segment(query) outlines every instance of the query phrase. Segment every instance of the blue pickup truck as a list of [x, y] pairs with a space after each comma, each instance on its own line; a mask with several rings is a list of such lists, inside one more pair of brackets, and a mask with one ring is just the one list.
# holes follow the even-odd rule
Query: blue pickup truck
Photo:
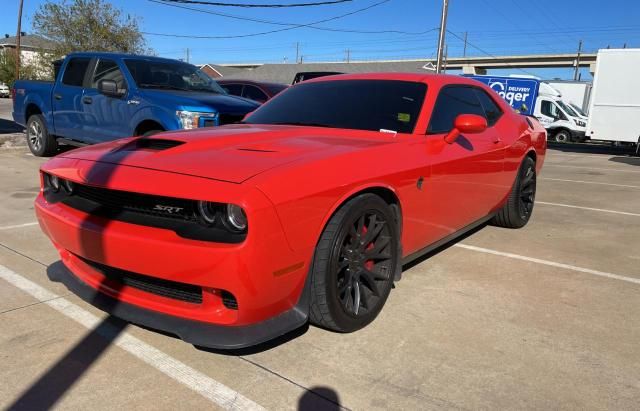
[[58, 143], [77, 145], [97, 143], [135, 135], [149, 135], [160, 131], [215, 126], [237, 122], [260, 105], [255, 102], [227, 94], [217, 83], [192, 65], [179, 61], [155, 57], [110, 53], [87, 52], [70, 54], [63, 60], [54, 63], [55, 73], [55, 82], [17, 81], [14, 86], [13, 117], [16, 123], [25, 126], [29, 148], [35, 156], [46, 156], [55, 154]]

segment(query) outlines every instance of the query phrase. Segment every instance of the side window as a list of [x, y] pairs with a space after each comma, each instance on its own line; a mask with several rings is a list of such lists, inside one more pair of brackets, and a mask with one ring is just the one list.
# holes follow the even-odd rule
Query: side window
[[100, 59], [96, 66], [92, 80], [91, 87], [93, 88], [97, 88], [100, 81], [103, 80], [112, 80], [116, 82], [118, 90], [122, 90], [123, 91], [127, 89], [126, 83], [124, 76], [122, 72], [115, 61], [111, 60], [104, 59]]
[[268, 100], [268, 96], [258, 88], [254, 86], [246, 85], [245, 85], [243, 93], [243, 97], [251, 99], [255, 101], [262, 102], [264, 102]]
[[491, 127], [499, 120], [503, 113], [502, 111], [492, 98], [483, 90], [479, 89], [475, 89], [476, 94], [484, 110], [486, 117], [488, 126]]
[[483, 108], [480, 103], [473, 88], [466, 86], [450, 86], [442, 89], [436, 101], [427, 132], [430, 134], [444, 133], [448, 132], [453, 128], [455, 119], [459, 114], [476, 114], [484, 117], [485, 113]]
[[541, 105], [541, 114], [542, 114], [549, 117], [555, 117], [554, 113], [552, 111], [552, 106], [550, 101], [546, 100], [542, 100]]
[[241, 96], [242, 92], [242, 85], [240, 84], [226, 84], [221, 86], [230, 94], [238, 96]]
[[62, 79], [62, 83], [66, 85], [82, 87], [85, 75], [90, 62], [90, 58], [71, 58], [67, 63], [64, 74]]

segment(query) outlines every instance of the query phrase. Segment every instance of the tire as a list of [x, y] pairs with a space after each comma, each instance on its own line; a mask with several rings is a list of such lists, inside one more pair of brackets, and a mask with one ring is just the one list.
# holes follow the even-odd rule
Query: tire
[[565, 130], [560, 130], [555, 134], [554, 139], [556, 142], [561, 143], [567, 143], [571, 142], [571, 136], [569, 132]]
[[491, 222], [494, 225], [507, 228], [522, 228], [527, 224], [531, 216], [535, 202], [536, 184], [535, 160], [526, 156], [521, 165], [506, 203], [500, 211], [494, 217]]
[[317, 326], [340, 332], [353, 332], [371, 323], [378, 315], [385, 303], [392, 287], [397, 266], [400, 262], [398, 227], [392, 211], [386, 202], [374, 194], [362, 194], [348, 201], [333, 215], [323, 232], [316, 248], [312, 269], [311, 290], [310, 321]]
[[30, 116], [27, 122], [25, 131], [29, 148], [33, 155], [40, 157], [46, 157], [54, 155], [57, 152], [58, 144], [54, 136], [49, 134], [45, 124], [44, 117], [39, 114], [35, 114]]

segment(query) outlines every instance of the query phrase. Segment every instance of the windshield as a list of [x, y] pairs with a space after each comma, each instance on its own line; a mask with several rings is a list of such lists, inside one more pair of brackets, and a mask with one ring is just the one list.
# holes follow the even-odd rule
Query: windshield
[[587, 116], [585, 112], [580, 108], [574, 104], [573, 103], [569, 103], [570, 107], [581, 116], [585, 117]]
[[125, 63], [135, 82], [139, 88], [148, 89], [169, 89], [189, 91], [198, 91], [221, 94], [227, 93], [211, 78], [196, 67], [192, 65], [176, 61], [169, 61], [138, 59], [126, 59]]
[[427, 88], [426, 84], [402, 81], [376, 80], [337, 80], [306, 83], [301, 83], [284, 91], [268, 103], [257, 109], [245, 122], [252, 124], [283, 124], [378, 131], [395, 131], [401, 133], [412, 133], [421, 108]]
[[579, 116], [570, 106], [566, 105], [563, 101], [559, 100], [556, 101], [556, 102], [565, 112], [571, 116], [575, 117], [579, 117]]

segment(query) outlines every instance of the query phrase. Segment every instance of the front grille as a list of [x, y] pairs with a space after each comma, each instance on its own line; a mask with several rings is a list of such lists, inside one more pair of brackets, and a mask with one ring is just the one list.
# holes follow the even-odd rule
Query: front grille
[[236, 123], [242, 121], [245, 115], [243, 114], [238, 115], [232, 114], [219, 114], [219, 125], [231, 124]]
[[110, 280], [126, 286], [138, 289], [145, 292], [164, 297], [195, 304], [202, 304], [202, 288], [195, 285], [171, 281], [148, 276], [108, 266], [76, 256], [81, 260], [98, 271]]
[[128, 211], [167, 218], [191, 221], [195, 221], [195, 201], [191, 200], [129, 192], [114, 190], [91, 186], [75, 184], [73, 195], [68, 198], [70, 199], [74, 197], [91, 201], [98, 204], [102, 207], [106, 208], [112, 213], [118, 213], [124, 211]]

